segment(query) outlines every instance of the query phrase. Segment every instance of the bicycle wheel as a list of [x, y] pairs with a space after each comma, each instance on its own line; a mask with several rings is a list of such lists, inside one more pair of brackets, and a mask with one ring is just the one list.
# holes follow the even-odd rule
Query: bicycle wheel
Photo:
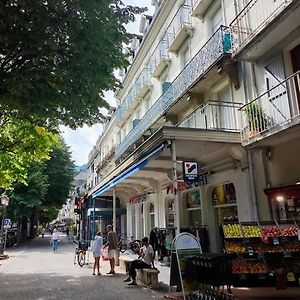
[[134, 240], [131, 244], [131, 250], [136, 254], [138, 254], [140, 250], [141, 246], [141, 241], [139, 240]]
[[84, 267], [83, 266], [85, 263], [86, 255], [85, 251], [81, 251], [78, 253], [77, 260], [78, 258], [78, 263], [80, 267]]

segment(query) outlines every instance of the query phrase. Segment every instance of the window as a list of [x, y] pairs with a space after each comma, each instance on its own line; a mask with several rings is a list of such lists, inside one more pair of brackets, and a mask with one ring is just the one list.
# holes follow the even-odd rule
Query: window
[[181, 68], [182, 70], [187, 65], [189, 61], [191, 56], [190, 53], [189, 41], [186, 41], [186, 43], [184, 43], [184, 45], [181, 50], [179, 54], [180, 54]]
[[211, 25], [212, 33], [216, 32], [223, 23], [222, 8], [220, 5], [216, 10], [211, 17]]

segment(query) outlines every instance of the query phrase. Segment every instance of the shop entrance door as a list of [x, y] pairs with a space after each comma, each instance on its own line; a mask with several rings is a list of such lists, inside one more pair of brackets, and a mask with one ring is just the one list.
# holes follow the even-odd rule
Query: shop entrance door
[[267, 103], [263, 104], [263, 106], [266, 105], [265, 111], [268, 112], [268, 116], [273, 124], [280, 124], [290, 119], [290, 112], [288, 94], [286, 83], [280, 83], [285, 80], [284, 66], [282, 56], [278, 56], [269, 64], [265, 67], [265, 71], [266, 87], [268, 91], [267, 97], [268, 99]]

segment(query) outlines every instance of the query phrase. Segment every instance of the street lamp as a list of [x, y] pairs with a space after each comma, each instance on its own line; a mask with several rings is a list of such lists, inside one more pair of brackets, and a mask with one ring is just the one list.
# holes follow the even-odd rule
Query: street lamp
[[1, 203], [3, 210], [2, 216], [1, 235], [0, 233], [1, 240], [0, 251], [0, 255], [3, 255], [4, 247], [4, 223], [6, 211], [6, 207], [8, 206], [10, 198], [4, 193], [3, 193], [0, 198], [1, 198]]

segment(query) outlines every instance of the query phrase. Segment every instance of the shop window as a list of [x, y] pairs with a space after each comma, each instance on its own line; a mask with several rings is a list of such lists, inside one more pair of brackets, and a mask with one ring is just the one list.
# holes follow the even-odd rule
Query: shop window
[[269, 199], [271, 206], [272, 213], [275, 220], [285, 221], [286, 220], [294, 220], [292, 219], [300, 220], [300, 185], [298, 184], [296, 185], [285, 186], [266, 189], [265, 188], [265, 192]]
[[154, 214], [155, 210], [154, 212], [154, 205], [155, 204], [151, 203], [150, 204], [149, 211], [150, 209], [150, 214]]
[[185, 194], [186, 208], [189, 209], [197, 209], [201, 208], [200, 193], [198, 190], [196, 191], [190, 191]]
[[237, 199], [236, 198], [236, 193], [235, 188], [233, 183], [226, 183], [228, 184], [219, 185], [215, 186], [212, 192], [212, 203], [214, 206], [219, 205], [232, 204], [236, 204]]

